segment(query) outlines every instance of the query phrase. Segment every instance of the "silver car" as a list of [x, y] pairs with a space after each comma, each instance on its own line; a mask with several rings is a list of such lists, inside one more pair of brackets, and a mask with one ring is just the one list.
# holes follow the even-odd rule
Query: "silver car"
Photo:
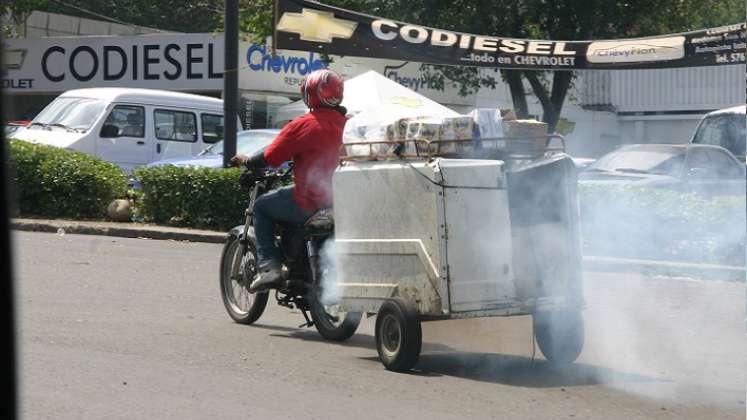
[[633, 184], [641, 186], [674, 190], [685, 192], [696, 192], [708, 195], [721, 194], [736, 195], [745, 193], [745, 166], [731, 153], [722, 147], [696, 144], [636, 144], [622, 146], [597, 160], [579, 175], [579, 182], [589, 184]]

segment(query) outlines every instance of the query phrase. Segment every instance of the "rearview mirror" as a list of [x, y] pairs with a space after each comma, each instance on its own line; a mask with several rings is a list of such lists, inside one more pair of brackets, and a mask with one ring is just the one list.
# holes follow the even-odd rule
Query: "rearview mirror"
[[100, 135], [101, 138], [115, 138], [120, 136], [119, 131], [119, 127], [110, 124], [106, 124], [102, 127]]

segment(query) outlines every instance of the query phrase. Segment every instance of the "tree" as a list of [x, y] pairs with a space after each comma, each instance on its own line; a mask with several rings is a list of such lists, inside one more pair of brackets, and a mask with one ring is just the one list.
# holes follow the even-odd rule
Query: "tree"
[[11, 15], [16, 26], [20, 26], [31, 11], [36, 10], [82, 17], [98, 20], [107, 18], [112, 20], [134, 25], [154, 28], [168, 31], [185, 32], [213, 32], [221, 23], [223, 2], [219, 0], [180, 1], [176, 0], [67, 0], [63, 1], [49, 0], [2, 0], [2, 12]]
[[[673, 33], [738, 22], [744, 20], [744, 3], [740, 0], [581, 0], [453, 0], [446, 2], [431, 0], [325, 0], [328, 4], [393, 19], [455, 31], [508, 37], [565, 40], [613, 39]], [[531, 93], [537, 97], [543, 108], [542, 120], [548, 123], [550, 132], [555, 129], [575, 74], [571, 71], [550, 72], [526, 70], [503, 70], [499, 73], [509, 87], [517, 114], [524, 116], [528, 115], [527, 94]], [[485, 75], [473, 67], [425, 66], [426, 73], [439, 87], [448, 79], [458, 83], [462, 94], [473, 92], [481, 86], [495, 87], [497, 81], [493, 76]], [[262, 39], [271, 33], [272, 0], [242, 0], [241, 22], [243, 30], [257, 35]], [[526, 92], [524, 80], [528, 82], [531, 90]]]
[[14, 32], [14, 27], [19, 27], [23, 24], [30, 13], [47, 2], [44, 0], [2, 0], [0, 8], [2, 15], [10, 18], [10, 22], [3, 24], [3, 33], [7, 36], [17, 36]]

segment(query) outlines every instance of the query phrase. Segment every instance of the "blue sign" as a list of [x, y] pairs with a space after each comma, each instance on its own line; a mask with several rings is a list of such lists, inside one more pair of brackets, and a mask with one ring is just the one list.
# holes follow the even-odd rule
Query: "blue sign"
[[273, 56], [268, 50], [266, 46], [252, 44], [248, 49], [246, 58], [250, 69], [253, 71], [260, 71], [289, 74], [295, 74], [304, 76], [316, 70], [327, 67], [326, 63], [317, 56], [314, 52], [310, 52], [307, 56], [300, 57], [296, 56], [285, 56], [281, 54]]

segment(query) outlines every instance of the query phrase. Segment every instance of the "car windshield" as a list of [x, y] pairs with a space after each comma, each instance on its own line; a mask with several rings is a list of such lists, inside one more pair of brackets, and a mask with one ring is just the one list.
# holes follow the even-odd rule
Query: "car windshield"
[[692, 143], [715, 145], [725, 148], [738, 156], [744, 156], [746, 143], [745, 137], [747, 124], [745, 115], [733, 114], [728, 114], [724, 115], [718, 115], [704, 119], [697, 131]]
[[[263, 148], [269, 145], [273, 141], [277, 134], [278, 133], [266, 132], [246, 132], [237, 134], [237, 153], [251, 156]], [[223, 155], [224, 142], [220, 141], [205, 149], [200, 155]]]
[[32, 123], [31, 128], [38, 126], [57, 126], [74, 130], [85, 131], [89, 129], [97, 120], [104, 111], [106, 107], [106, 102], [98, 99], [69, 97], [59, 97], [42, 110]]
[[670, 149], [624, 149], [609, 154], [601, 158], [589, 168], [590, 170], [603, 171], [614, 171], [636, 173], [646, 173], [676, 176], [681, 170], [684, 164], [685, 158], [685, 149]]

